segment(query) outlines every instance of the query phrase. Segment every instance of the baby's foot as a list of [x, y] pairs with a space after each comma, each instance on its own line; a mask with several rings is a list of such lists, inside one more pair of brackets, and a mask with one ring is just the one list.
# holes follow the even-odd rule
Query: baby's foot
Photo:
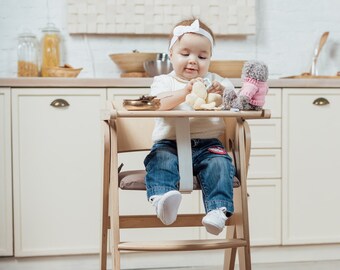
[[225, 211], [226, 209], [223, 207], [221, 208], [209, 211], [206, 216], [202, 219], [202, 223], [205, 227], [207, 231], [208, 232], [212, 234], [217, 235], [223, 231], [227, 218]]
[[155, 195], [150, 197], [150, 202], [155, 206], [156, 210], [157, 217], [161, 220], [163, 224], [168, 225], [169, 225], [176, 221], [177, 215], [177, 214], [182, 197], [181, 193], [176, 190], [172, 190], [162, 195]]

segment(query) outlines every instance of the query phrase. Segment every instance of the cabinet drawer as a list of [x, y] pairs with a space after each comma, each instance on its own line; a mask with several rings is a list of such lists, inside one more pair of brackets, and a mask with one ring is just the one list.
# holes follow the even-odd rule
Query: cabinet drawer
[[278, 178], [281, 178], [281, 149], [252, 149], [250, 158], [248, 176], [249, 179]]
[[250, 129], [251, 133], [251, 148], [281, 148], [281, 119], [264, 119], [262, 120], [246, 120], [249, 124]]
[[271, 110], [271, 117], [274, 118], [281, 118], [282, 113], [281, 104], [281, 100], [282, 92], [281, 88], [270, 88], [266, 97], [265, 106], [264, 104], [264, 109], [268, 109]]

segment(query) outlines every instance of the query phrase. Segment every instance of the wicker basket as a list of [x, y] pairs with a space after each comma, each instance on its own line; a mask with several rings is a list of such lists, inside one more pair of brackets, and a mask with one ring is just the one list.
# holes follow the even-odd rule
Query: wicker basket
[[76, 69], [66, 65], [63, 67], [56, 67], [46, 68], [46, 77], [67, 77], [71, 78], [77, 77], [80, 72], [83, 69], [81, 68]]

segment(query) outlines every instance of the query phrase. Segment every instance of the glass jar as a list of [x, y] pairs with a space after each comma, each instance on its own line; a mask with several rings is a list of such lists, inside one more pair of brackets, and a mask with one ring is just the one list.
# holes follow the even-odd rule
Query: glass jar
[[19, 35], [18, 40], [18, 45], [17, 49], [18, 57], [18, 66], [17, 73], [18, 77], [35, 77], [39, 76], [39, 62], [38, 52], [39, 54], [38, 45], [38, 41], [35, 35], [28, 31]]
[[56, 67], [60, 66], [61, 63], [60, 58], [61, 57], [60, 48], [61, 39], [60, 32], [55, 26], [53, 23], [48, 23], [46, 27], [42, 29], [43, 34], [42, 39], [42, 75], [43, 77], [47, 77], [48, 75], [46, 70], [51, 67]]

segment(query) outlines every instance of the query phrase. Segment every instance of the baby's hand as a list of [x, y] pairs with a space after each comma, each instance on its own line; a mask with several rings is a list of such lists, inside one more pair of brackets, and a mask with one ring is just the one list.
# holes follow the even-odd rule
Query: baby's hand
[[212, 84], [212, 86], [208, 89], [208, 93], [215, 93], [221, 95], [222, 95], [225, 87], [218, 82], [216, 81], [215, 80]]
[[195, 82], [199, 81], [203, 82], [203, 79], [199, 77], [200, 78], [196, 78], [189, 81], [189, 83], [185, 86], [184, 90], [185, 90], [187, 94], [190, 94], [192, 90], [193, 86]]

